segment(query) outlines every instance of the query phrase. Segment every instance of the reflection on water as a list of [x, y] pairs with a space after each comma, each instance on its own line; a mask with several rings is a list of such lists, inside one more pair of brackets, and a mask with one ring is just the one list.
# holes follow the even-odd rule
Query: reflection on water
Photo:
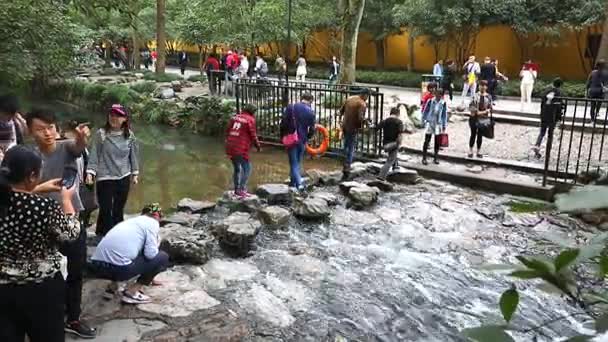
[[[133, 189], [129, 199], [127, 212], [134, 212], [140, 209], [145, 202], [158, 201], [165, 208], [173, 207], [181, 198], [188, 197], [195, 199], [214, 200], [232, 186], [232, 164], [225, 154], [223, 141], [219, 138], [203, 137], [174, 129], [138, 123], [134, 129], [140, 143], [141, 183]], [[289, 167], [286, 153], [276, 147], [265, 147], [261, 153], [251, 152], [252, 172], [248, 187], [252, 192], [258, 184], [273, 182], [282, 182], [289, 177]], [[305, 160], [304, 168], [335, 169], [339, 167], [338, 161], [326, 158], [318, 160]]]

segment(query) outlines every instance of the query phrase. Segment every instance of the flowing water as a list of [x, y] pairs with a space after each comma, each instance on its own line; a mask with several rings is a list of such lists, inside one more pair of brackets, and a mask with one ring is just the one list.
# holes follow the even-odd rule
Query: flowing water
[[[499, 272], [484, 270], [486, 264], [515, 263], [517, 254], [551, 253], [558, 249], [553, 241], [572, 243], [580, 232], [573, 233], [569, 219], [549, 215], [509, 213], [503, 197], [432, 181], [417, 185], [397, 188], [395, 192], [381, 195], [379, 204], [367, 211], [353, 211], [342, 205], [335, 208], [329, 221], [322, 223], [301, 223], [293, 218], [288, 231], [263, 231], [258, 238], [259, 249], [252, 258], [235, 261], [220, 255], [202, 268], [226, 281], [221, 287], [205, 281], [203, 286], [210, 294], [251, 322], [255, 334], [249, 341], [462, 341], [458, 330], [484, 323], [502, 324], [497, 303], [502, 292], [510, 287], [514, 280]], [[127, 211], [136, 212], [145, 202], [158, 201], [165, 207], [172, 207], [183, 197], [213, 200], [230, 186], [232, 170], [220, 140], [202, 137], [168, 128], [138, 123], [133, 127], [141, 143], [142, 176], [140, 184], [131, 192]], [[542, 289], [535, 282], [516, 282], [522, 298], [513, 323], [517, 326], [533, 326], [575, 311], [555, 294]], [[281, 181], [288, 177], [287, 157], [281, 150], [269, 149], [260, 154], [252, 153], [253, 171], [250, 188], [257, 184]], [[550, 325], [538, 341], [550, 341], [584, 331], [582, 323], [571, 320]], [[306, 168], [335, 169], [339, 167], [337, 160], [321, 159], [304, 163]], [[490, 219], [474, 209], [484, 209], [498, 218]], [[518, 341], [531, 341], [530, 335], [514, 335]]]

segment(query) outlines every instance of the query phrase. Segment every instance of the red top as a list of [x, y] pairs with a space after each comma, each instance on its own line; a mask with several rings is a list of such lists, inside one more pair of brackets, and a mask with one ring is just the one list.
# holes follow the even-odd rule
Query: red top
[[422, 98], [421, 103], [421, 112], [424, 112], [425, 107], [428, 101], [432, 99], [434, 96], [432, 93], [427, 91], [428, 92], [425, 92]]
[[238, 55], [239, 54], [234, 53], [232, 54], [227, 56], [226, 60], [227, 68], [231, 70], [235, 70], [239, 67], [240, 63], [240, 59]]
[[211, 70], [216, 71], [220, 69], [220, 65], [218, 60], [216, 58], [212, 57], [208, 57], [207, 61], [206, 62], [206, 70]]
[[249, 151], [252, 144], [258, 147], [260, 146], [256, 131], [256, 122], [254, 116], [246, 112], [241, 112], [230, 119], [226, 132], [226, 152], [230, 157], [241, 156], [248, 161], [249, 157]]
[[151, 53], [151, 57], [155, 59], [156, 59], [158, 55], [157, 51], [152, 51]]

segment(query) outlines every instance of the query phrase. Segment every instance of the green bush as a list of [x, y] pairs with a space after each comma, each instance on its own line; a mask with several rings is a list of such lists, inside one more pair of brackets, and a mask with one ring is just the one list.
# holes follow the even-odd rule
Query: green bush
[[100, 99], [102, 94], [105, 90], [107, 86], [102, 84], [96, 83], [89, 83], [85, 86], [83, 94], [83, 100], [84, 100], [90, 103], [94, 103]]
[[160, 75], [155, 74], [157, 73], [145, 73], [144, 75], [144, 79], [146, 80], [160, 82], [169, 82], [177, 80], [183, 80], [183, 77], [179, 75], [175, 74], [167, 73]]
[[156, 89], [156, 83], [151, 81], [141, 81], [143, 82], [138, 82], [130, 86], [130, 88], [140, 94], [149, 94], [153, 93]]
[[323, 97], [322, 100], [323, 107], [329, 109], [340, 109], [346, 99], [346, 95], [341, 93], [334, 93]]
[[189, 79], [186, 80], [193, 82], [207, 82], [207, 77], [202, 75], [193, 75], [187, 78]]
[[127, 86], [123, 85], [108, 85], [102, 93], [98, 103], [102, 109], [109, 108], [113, 104], [121, 104], [128, 107], [139, 99], [139, 94]]

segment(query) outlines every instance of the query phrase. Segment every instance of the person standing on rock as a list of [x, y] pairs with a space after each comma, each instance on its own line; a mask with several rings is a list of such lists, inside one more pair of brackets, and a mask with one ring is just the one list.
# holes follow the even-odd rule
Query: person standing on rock
[[287, 153], [289, 158], [290, 168], [290, 186], [300, 191], [304, 189], [301, 173], [303, 156], [308, 138], [314, 134], [316, 118], [311, 105], [314, 101], [313, 95], [309, 93], [303, 93], [299, 103], [288, 105], [284, 112], [281, 122], [281, 137], [296, 131], [298, 135], [298, 142], [293, 146], [287, 148]]
[[[75, 193], [76, 187], [62, 188], [60, 179], [56, 179], [40, 184], [42, 172], [42, 160], [38, 152], [24, 146], [17, 146], [8, 151], [0, 167], [0, 342], [24, 342], [26, 333], [30, 342], [65, 342], [64, 322], [66, 295], [66, 285], [61, 272], [61, 264], [62, 256], [58, 250], [62, 244], [77, 239], [81, 232], [75, 209], [72, 203]], [[37, 194], [48, 191], [57, 192], [61, 202]]]
[[342, 130], [344, 142], [344, 149], [345, 159], [343, 169], [343, 178], [348, 178], [353, 160], [357, 142], [357, 137], [362, 128], [365, 121], [365, 114], [367, 110], [367, 102], [369, 95], [369, 89], [363, 89], [360, 94], [349, 97], [341, 108], [339, 113], [343, 116], [342, 126]]
[[468, 158], [474, 158], [473, 149], [476, 144], [477, 149], [475, 155], [479, 158], [483, 158], [481, 152], [481, 148], [483, 140], [483, 134], [482, 127], [480, 127], [480, 121], [491, 115], [492, 107], [492, 99], [487, 91], [488, 85], [486, 81], [480, 81], [480, 91], [470, 103], [470, 112], [469, 125], [470, 129], [469, 150]]
[[98, 245], [91, 259], [91, 268], [98, 277], [120, 282], [128, 280], [138, 276], [138, 280], [130, 285], [123, 291], [121, 299], [124, 304], [143, 304], [152, 302], [150, 297], [142, 293], [143, 286], [154, 285], [154, 277], [168, 268], [169, 262], [169, 256], [164, 252], [159, 250], [160, 241], [159, 236], [160, 227], [159, 223], [162, 217], [162, 210], [156, 202], [145, 206], [140, 216], [129, 219], [120, 223], [105, 236]]
[[548, 130], [549, 137], [553, 135], [554, 129], [556, 124], [560, 119], [562, 112], [562, 102], [560, 97], [562, 96], [561, 87], [563, 82], [560, 78], [556, 78], [553, 82], [553, 87], [545, 92], [542, 98], [540, 115], [541, 117], [541, 125], [539, 135], [533, 148], [536, 157], [540, 159], [540, 148], [543, 139]]
[[[80, 186], [77, 174], [78, 168], [78, 160], [86, 148], [89, 131], [87, 124], [80, 124], [74, 129], [75, 140], [57, 141], [59, 135], [57, 131], [56, 120], [54, 113], [42, 110], [34, 110], [27, 115], [26, 120], [29, 131], [34, 139], [37, 148], [40, 152], [43, 163], [41, 179], [47, 181], [54, 179], [63, 178], [66, 170], [71, 170], [75, 173], [74, 186], [75, 190], [71, 201], [77, 214], [84, 209], [79, 193]], [[92, 338], [96, 336], [96, 330], [87, 326], [80, 318], [82, 297], [83, 275], [86, 262], [86, 227], [81, 227], [80, 233], [76, 241], [64, 244], [59, 251], [67, 257], [68, 262], [67, 269], [68, 273], [66, 281], [66, 308], [67, 316], [65, 331], [86, 338]], [[60, 192], [52, 192], [45, 195], [61, 203], [63, 199]]]
[[99, 213], [96, 228], [96, 234], [103, 237], [117, 224], [124, 220], [124, 208], [126, 204], [131, 184], [138, 185], [139, 166], [137, 141], [130, 127], [127, 111], [122, 105], [116, 104], [111, 107], [105, 126], [97, 131], [93, 139], [87, 170], [86, 184], [91, 185], [96, 183], [97, 195], [99, 206]]
[[234, 193], [237, 198], [248, 198], [250, 195], [247, 191], [247, 184], [251, 171], [251, 164], [249, 158], [249, 152], [253, 144], [260, 153], [261, 146], [257, 136], [255, 114], [257, 109], [254, 105], [248, 104], [244, 106], [242, 111], [230, 119], [226, 132], [226, 152], [232, 162], [234, 171], [233, 173]]
[[425, 126], [425, 137], [423, 147], [423, 157], [422, 162], [424, 165], [428, 165], [427, 158], [427, 153], [430, 143], [431, 137], [434, 136], [434, 157], [433, 161], [435, 164], [439, 164], [438, 158], [438, 154], [440, 146], [440, 135], [446, 132], [447, 124], [447, 104], [444, 98], [444, 90], [438, 87], [435, 91], [434, 98], [428, 102], [423, 113], [423, 122]]
[[393, 170], [398, 169], [398, 153], [401, 142], [401, 135], [404, 131], [404, 124], [399, 118], [400, 113], [399, 108], [395, 107], [391, 109], [389, 118], [382, 121], [376, 128], [383, 131], [383, 145], [384, 151], [388, 153], [388, 156], [380, 172], [379, 179], [385, 180], [392, 166]]

